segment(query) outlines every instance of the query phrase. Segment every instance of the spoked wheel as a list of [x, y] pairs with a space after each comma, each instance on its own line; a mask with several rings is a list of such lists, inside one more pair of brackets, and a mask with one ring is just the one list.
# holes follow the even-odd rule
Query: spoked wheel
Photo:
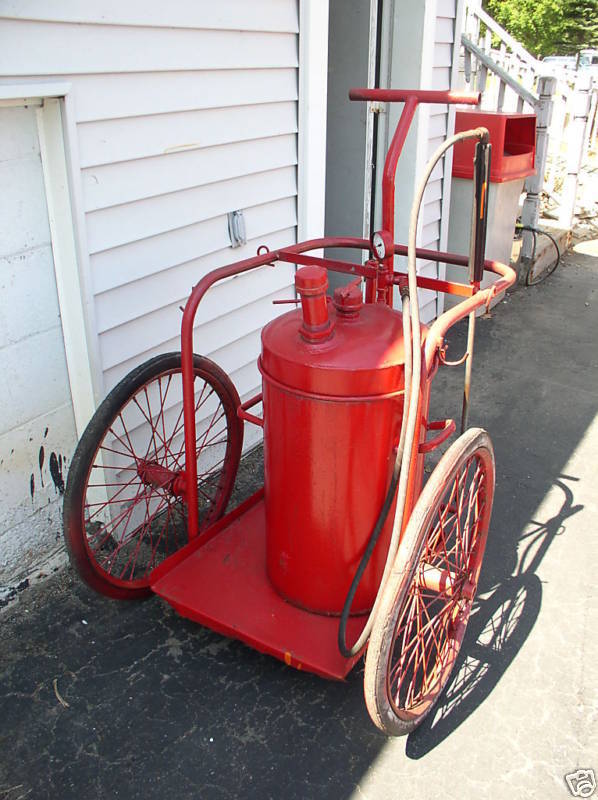
[[[185, 463], [181, 358], [180, 352], [156, 356], [131, 372], [109, 393], [94, 415], [80, 440], [70, 467], [64, 501], [64, 533], [71, 559], [82, 577], [92, 588], [108, 596], [121, 599], [139, 598], [150, 594], [150, 575], [155, 567], [187, 542], [185, 494]], [[237, 416], [238, 394], [226, 374], [208, 358], [194, 355], [196, 436], [200, 529], [206, 528], [224, 513], [233, 488], [242, 448], [243, 428]]]
[[495, 479], [493, 448], [488, 434], [483, 429], [469, 429], [445, 453], [422, 491], [405, 530], [393, 569], [385, 586], [367, 650], [364, 683], [365, 699], [372, 720], [387, 735], [403, 735], [412, 731], [432, 709], [447, 682], [462, 643], [480, 573], [492, 508]]

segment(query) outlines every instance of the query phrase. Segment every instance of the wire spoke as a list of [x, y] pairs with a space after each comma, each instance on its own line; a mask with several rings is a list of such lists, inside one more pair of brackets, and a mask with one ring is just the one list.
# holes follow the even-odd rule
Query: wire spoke
[[[403, 598], [391, 640], [386, 675], [388, 698], [400, 719], [416, 720], [427, 711], [445, 683], [456, 658], [471, 605], [471, 596], [462, 594], [466, 582], [477, 582], [485, 542], [486, 530], [482, 528], [482, 520], [486, 519], [486, 489], [488, 478], [488, 463], [475, 452], [458, 463], [444, 489], [438, 492], [436, 504], [426, 518], [427, 532], [419, 535], [424, 537], [412, 583]], [[439, 574], [446, 576], [437, 589], [426, 586], [426, 574], [432, 576]]]
[[[173, 479], [185, 471], [185, 415], [179, 392], [182, 385], [181, 367], [172, 364], [172, 356], [168, 356], [169, 364], [162, 370], [158, 361], [152, 371], [144, 372], [148, 377], [131, 384], [131, 392], [113, 411], [112, 422], [97, 439], [97, 445], [85, 476], [83, 498], [80, 504], [80, 529], [87, 543], [88, 556], [97, 574], [109, 576], [112, 585], [126, 589], [147, 586], [150, 572], [187, 542], [187, 503], [185, 494], [174, 495], [179, 485]], [[205, 360], [202, 366], [195, 366], [194, 385], [194, 408], [198, 429], [195, 443], [198, 465], [198, 495], [204, 527], [224, 511], [234, 478], [234, 466], [229, 459], [237, 459], [240, 448], [239, 438], [234, 439], [239, 450], [231, 450], [231, 437], [236, 434], [232, 386], [228, 388]]]
[[[121, 485], [121, 489], [113, 495], [110, 501], [104, 501], [102, 504], [85, 502], [85, 509], [86, 509], [92, 506], [101, 505], [85, 522], [88, 523], [92, 521], [94, 517], [98, 515], [102, 510], [104, 508], [110, 504], [117, 502], [117, 498], [121, 495], [123, 491], [131, 486], [131, 485], [138, 477], [137, 472], [126, 484], [116, 484]], [[123, 499], [121, 502], [125, 502]]]

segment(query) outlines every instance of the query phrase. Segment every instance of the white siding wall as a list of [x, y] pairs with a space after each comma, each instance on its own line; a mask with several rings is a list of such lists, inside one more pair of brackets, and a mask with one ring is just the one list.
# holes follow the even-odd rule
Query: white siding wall
[[[6, 83], [68, 78], [72, 85], [80, 162], [75, 168], [84, 207], [88, 263], [83, 265], [91, 295], [97, 336], [103, 392], [108, 391], [123, 374], [154, 353], [179, 348], [180, 310], [193, 284], [213, 268], [254, 254], [259, 243], [275, 247], [296, 242], [298, 13], [296, 0], [175, 0], [166, 4], [153, 0], [106, 0], [84, 4], [75, 1], [5, 0], [0, 6], [0, 70]], [[260, 381], [255, 365], [261, 326], [276, 313], [272, 298], [292, 295], [292, 267], [281, 265], [234, 279], [210, 292], [199, 311], [195, 350], [213, 357], [231, 376], [243, 396], [253, 393]], [[248, 245], [231, 250], [225, 214], [237, 208], [245, 212]]]

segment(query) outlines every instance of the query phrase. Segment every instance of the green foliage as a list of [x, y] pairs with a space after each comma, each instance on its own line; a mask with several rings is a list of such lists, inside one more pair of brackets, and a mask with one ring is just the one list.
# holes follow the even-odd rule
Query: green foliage
[[483, 5], [490, 15], [528, 50], [537, 57], [574, 54], [584, 47], [598, 47], [598, 0], [484, 0]]

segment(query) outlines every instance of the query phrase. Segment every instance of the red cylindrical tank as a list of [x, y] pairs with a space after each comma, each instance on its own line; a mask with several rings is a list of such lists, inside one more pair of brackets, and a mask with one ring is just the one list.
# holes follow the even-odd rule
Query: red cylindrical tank
[[[382, 506], [389, 483], [398, 443], [403, 403], [404, 357], [401, 314], [380, 303], [363, 305], [359, 287], [351, 286], [336, 290], [333, 304], [326, 298], [327, 272], [319, 267], [305, 267], [297, 271], [296, 284], [303, 308], [280, 316], [263, 328], [260, 366], [263, 382], [266, 531], [268, 576], [276, 590], [290, 602], [313, 611], [329, 614], [340, 614], [356, 570]], [[393, 506], [353, 603], [353, 613], [363, 612], [372, 606], [383, 569], [394, 516]]]

